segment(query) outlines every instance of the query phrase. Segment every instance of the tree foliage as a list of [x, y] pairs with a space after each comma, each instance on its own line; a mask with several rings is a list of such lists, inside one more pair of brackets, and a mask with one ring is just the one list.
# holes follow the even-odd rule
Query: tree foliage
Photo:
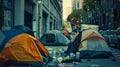
[[71, 19], [74, 17], [80, 20], [80, 18], [81, 20], [80, 15], [83, 17], [87, 15], [86, 11], [85, 11], [81, 9], [77, 10], [75, 10], [67, 17], [67, 21], [70, 21], [71, 23]]
[[83, 9], [75, 10], [67, 17], [67, 21], [70, 21], [71, 23], [71, 19], [74, 17], [80, 20], [81, 19], [80, 16], [84, 17], [83, 18], [87, 17], [87, 12], [90, 11], [94, 10], [95, 12], [98, 8], [99, 9], [101, 10], [102, 6], [98, 3], [100, 3], [100, 0], [84, 0], [83, 7]]
[[67, 21], [72, 21], [70, 20], [74, 17], [79, 18], [80, 14], [80, 10], [75, 10], [67, 17]]

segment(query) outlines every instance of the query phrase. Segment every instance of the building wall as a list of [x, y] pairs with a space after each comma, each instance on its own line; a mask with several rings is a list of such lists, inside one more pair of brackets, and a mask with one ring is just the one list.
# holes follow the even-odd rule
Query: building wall
[[[41, 3], [38, 3], [38, 0], [10, 0], [10, 4], [8, 0], [0, 0], [0, 18], [3, 18], [1, 19], [0, 19], [1, 23], [0, 24], [0, 30], [2, 26], [3, 29], [9, 29], [14, 26], [17, 25], [23, 25], [27, 26], [32, 29], [35, 33], [35, 35], [38, 39], [46, 32], [50, 30], [60, 30], [62, 26], [62, 0], [41, 0]], [[7, 5], [4, 9], [2, 8], [6, 5]]]
[[24, 25], [24, 0], [13, 0], [15, 1], [14, 5], [15, 3], [15, 6], [14, 9], [15, 7], [14, 12], [14, 25]]
[[39, 20], [38, 23], [39, 27], [38, 25], [38, 32], [41, 33], [37, 36], [39, 36], [39, 38], [46, 32], [52, 30], [59, 30], [62, 26], [62, 6], [59, 6], [62, 4], [59, 4], [63, 2], [59, 0], [60, 1], [56, 0], [42, 0], [40, 4], [39, 3], [40, 6], [38, 8], [38, 13], [40, 16], [41, 17], [37, 19]]
[[101, 16], [102, 20], [101, 19], [98, 19], [102, 21], [98, 22], [102, 25], [100, 25], [101, 29], [103, 28], [108, 29], [115, 29], [119, 27], [120, 25], [120, 21], [119, 23], [120, 20], [118, 19], [120, 16], [119, 17], [120, 11], [119, 13], [120, 8], [119, 10], [120, 6], [120, 2], [117, 0], [101, 0], [101, 4], [103, 8], [102, 13], [102, 14], [98, 16]]
[[82, 7], [83, 3], [84, 0], [72, 0], [72, 10], [80, 9], [84, 8]]
[[[88, 11], [92, 13], [92, 15], [91, 19], [93, 19], [92, 22], [96, 21], [94, 22], [96, 23], [90, 23], [93, 24], [98, 24], [101, 30], [102, 29], [106, 29], [104, 30], [111, 29], [117, 29], [120, 25], [120, 21], [119, 23], [120, 20], [118, 19], [120, 16], [120, 4], [119, 0], [99, 0], [99, 2], [98, 0], [99, 4], [95, 4], [96, 7], [94, 7], [96, 8], [90, 11]], [[97, 5], [99, 6], [101, 7], [97, 7]]]
[[14, 17], [13, 19], [14, 13], [14, 0], [9, 0], [11, 1], [7, 0], [0, 0], [0, 29], [10, 29], [12, 25], [13, 26], [14, 25], [13, 21]]

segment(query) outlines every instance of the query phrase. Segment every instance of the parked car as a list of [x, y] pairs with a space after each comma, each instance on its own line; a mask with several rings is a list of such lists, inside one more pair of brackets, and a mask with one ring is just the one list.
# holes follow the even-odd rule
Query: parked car
[[113, 47], [117, 47], [119, 42], [118, 40], [119, 40], [118, 34], [117, 30], [107, 30], [103, 35], [103, 36], [108, 44], [109, 46]]
[[118, 43], [117, 48], [120, 49], [120, 43], [119, 45], [120, 41], [120, 27], [117, 28], [118, 39]]
[[104, 32], [104, 34], [100, 34], [105, 38], [105, 40], [109, 45], [109, 34], [110, 36], [109, 31], [105, 31], [107, 32]]
[[105, 35], [106, 31], [107, 30], [100, 30], [99, 32], [103, 37]]
[[109, 35], [108, 36], [108, 41], [110, 46], [113, 47], [117, 47], [118, 41], [117, 30], [108, 30]]

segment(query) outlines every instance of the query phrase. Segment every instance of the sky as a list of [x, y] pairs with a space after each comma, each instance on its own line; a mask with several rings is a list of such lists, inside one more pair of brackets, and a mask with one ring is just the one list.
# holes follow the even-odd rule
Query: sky
[[66, 21], [67, 18], [70, 13], [71, 13], [72, 9], [72, 4], [71, 0], [63, 0], [63, 21]]
[[71, 26], [69, 23], [66, 23], [68, 15], [72, 12], [72, 4], [71, 0], [63, 0], [63, 24], [65, 24], [64, 27], [65, 25], [65, 29], [67, 29], [70, 33], [72, 31]]

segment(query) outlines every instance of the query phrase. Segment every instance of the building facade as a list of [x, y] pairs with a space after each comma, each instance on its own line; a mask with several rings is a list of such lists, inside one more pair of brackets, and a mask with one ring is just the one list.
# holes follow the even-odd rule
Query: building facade
[[45, 32], [49, 31], [50, 30], [60, 30], [62, 27], [62, 0], [38, 0], [42, 2], [38, 3], [38, 34], [39, 32], [38, 36], [41, 37], [44, 33]]
[[24, 25], [30, 28], [35, 32], [35, 36], [39, 39], [44, 33], [45, 32], [49, 31], [50, 30], [56, 30], [54, 29], [58, 30], [61, 29], [62, 25], [62, 0], [0, 0], [0, 19], [1, 17], [0, 22], [0, 28], [5, 29], [9, 29], [14, 26], [17, 25]]
[[72, 11], [76, 10], [77, 9], [82, 9], [84, 7], [82, 7], [84, 0], [72, 0]]
[[119, 16], [120, 18], [120, 0], [98, 0], [94, 5], [91, 10], [87, 11], [87, 17], [86, 18], [88, 23], [92, 24], [96, 24], [99, 25], [99, 28], [102, 29], [106, 30], [111, 29], [118, 29], [116, 28], [120, 27], [120, 21]]
[[[97, 20], [99, 24], [101, 30], [102, 29], [118, 29], [116, 28], [120, 27], [120, 18], [119, 20], [120, 14], [120, 1], [118, 0], [100, 0], [100, 6], [103, 7], [96, 12], [96, 13], [98, 17], [98, 20]], [[97, 13], [98, 12], [100, 13]]]
[[4, 25], [4, 29], [8, 29], [7, 28], [9, 29], [11, 25], [12, 27], [14, 24], [13, 25], [14, 13], [14, 7], [13, 3], [14, 5], [14, 0], [9, 0], [11, 1], [5, 0], [0, 0], [0, 27], [1, 29]]

